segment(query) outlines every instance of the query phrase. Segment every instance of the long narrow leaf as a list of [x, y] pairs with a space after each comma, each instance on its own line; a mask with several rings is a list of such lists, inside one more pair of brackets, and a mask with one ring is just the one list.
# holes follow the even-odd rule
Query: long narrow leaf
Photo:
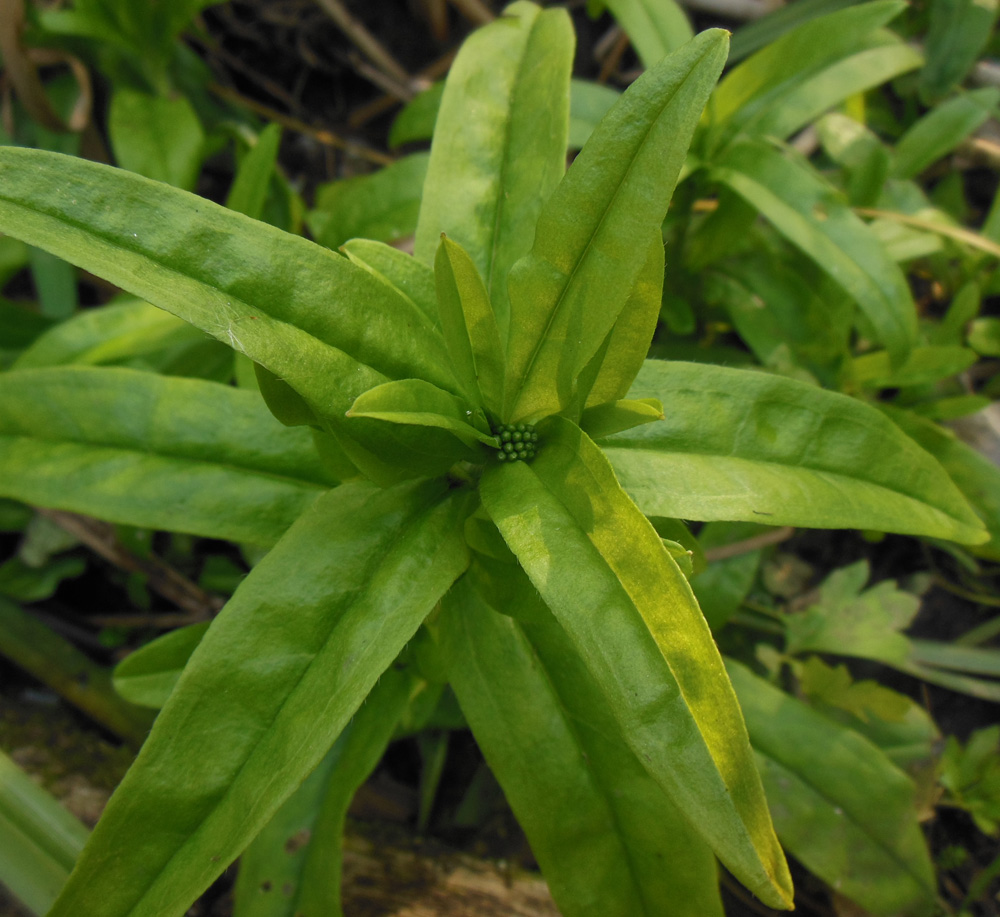
[[875, 746], [859, 734], [828, 719], [754, 675], [742, 665], [727, 661], [727, 668], [737, 692], [758, 759], [779, 836], [792, 854], [840, 891], [875, 915], [924, 915], [935, 913], [936, 884], [933, 867], [917, 819], [914, 784]]
[[0, 495], [38, 505], [94, 515], [114, 522], [266, 545], [273, 544], [318, 495], [335, 483], [320, 462], [307, 431], [282, 428], [266, 410], [257, 394], [213, 383], [116, 368], [58, 367], [0, 374]]
[[733, 520], [823, 528], [857, 528], [925, 535], [975, 544], [987, 539], [981, 523], [941, 466], [873, 408], [854, 399], [781, 377], [756, 372], [678, 362], [646, 361], [629, 396], [635, 398], [657, 397], [664, 405], [665, 420], [635, 428], [605, 440], [603, 446], [626, 490], [648, 515], [695, 520]]
[[560, 909], [568, 917], [600, 914], [604, 917], [655, 917], [669, 900], [673, 917], [722, 917], [716, 868], [710, 849], [694, 834], [677, 809], [618, 736], [618, 727], [603, 697], [550, 613], [542, 611], [542, 623], [528, 627], [490, 609], [465, 578], [450, 592], [438, 623], [443, 644], [450, 650], [450, 681], [480, 746], [525, 831]]
[[520, 462], [488, 466], [480, 484], [482, 503], [595, 679], [632, 751], [739, 880], [772, 906], [789, 907], [791, 892], [787, 868], [772, 829], [739, 708], [706, 623], [686, 581], [652, 527], [619, 486], [603, 453], [574, 425], [555, 416], [539, 426], [539, 453], [530, 466]]
[[339, 486], [316, 502], [244, 581], [194, 653], [137, 760], [114, 795], [50, 917], [168, 917], [180, 915], [268, 822], [276, 810], [319, 762], [377, 680], [468, 561], [458, 533], [467, 501], [462, 491], [446, 491], [442, 482], [428, 482], [383, 489], [362, 483]]
[[341, 917], [341, 865], [345, 819], [355, 793], [380, 760], [407, 705], [414, 679], [408, 673], [389, 667], [316, 770], [288, 800], [242, 856], [234, 896], [234, 917], [294, 917], [305, 914], [326, 917]]
[[104, 278], [195, 325], [274, 372], [307, 399], [319, 415], [337, 423], [354, 398], [368, 388], [392, 378], [422, 377], [449, 390], [456, 390], [441, 337], [418, 308], [370, 272], [320, 246], [171, 187], [101, 165], [38, 150], [0, 147], [0, 230], [33, 243]]
[[508, 353], [508, 383], [504, 413], [513, 420], [534, 418], [559, 411], [573, 401], [577, 377], [605, 341], [648, 260], [650, 238], [662, 222], [698, 118], [725, 61], [729, 33], [710, 29], [667, 57], [632, 84], [599, 125], [540, 214], [532, 251], [512, 268], [509, 283], [512, 321]]
[[525, 1], [509, 5], [501, 18], [468, 38], [451, 68], [438, 113], [415, 242], [415, 257], [429, 265], [433, 263], [442, 231], [466, 248], [483, 278], [496, 312], [501, 341], [507, 339], [509, 316], [506, 276], [512, 264], [530, 248], [540, 207], [564, 174], [569, 117], [568, 91], [574, 44], [572, 25], [564, 10], [544, 10]]
[[745, 141], [735, 145], [712, 167], [711, 176], [730, 188], [761, 212], [789, 242], [797, 247], [858, 303], [897, 365], [904, 360], [915, 340], [917, 323], [915, 306], [904, 274], [884, 249], [875, 235], [851, 210], [844, 199], [811, 170], [762, 142]]

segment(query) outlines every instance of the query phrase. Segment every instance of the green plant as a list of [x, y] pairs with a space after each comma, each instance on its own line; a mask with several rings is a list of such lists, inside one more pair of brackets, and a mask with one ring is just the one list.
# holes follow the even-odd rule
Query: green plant
[[[179, 914], [257, 836], [246, 877], [307, 810], [315, 840], [301, 862], [294, 906], [308, 913], [336, 913], [338, 884], [328, 879], [349, 794], [376, 762], [416, 692], [448, 682], [528, 836], [562, 910], [579, 914], [721, 913], [714, 854], [765, 903], [787, 908], [792, 891], [757, 769], [778, 785], [806, 772], [799, 797], [888, 870], [874, 908], [927, 914], [934, 906], [933, 874], [912, 808], [912, 785], [873, 744], [732, 664], [728, 674], [676, 557], [687, 557], [676, 518], [894, 531], [978, 545], [989, 536], [942, 466], [882, 413], [859, 400], [774, 374], [644, 358], [662, 306], [664, 215], [702, 111], [726, 57], [726, 33], [706, 31], [654, 66], [614, 104], [566, 172], [572, 32], [565, 14], [520, 3], [466, 42], [444, 89], [419, 212], [414, 258], [375, 241], [347, 241], [343, 256], [163, 184], [51, 153], [0, 149], [0, 227], [182, 317], [253, 361], [260, 390], [279, 427], [250, 390], [120, 368], [20, 366], [0, 376], [0, 495], [130, 523], [270, 547], [210, 628], [172, 634], [119, 669], [120, 689], [163, 709], [51, 914]], [[861, 272], [856, 295], [898, 367], [912, 342], [905, 310]], [[537, 432], [534, 457], [500, 462], [504, 432]], [[777, 813], [797, 854], [814, 841], [788, 813]], [[836, 766], [822, 766], [817, 738], [833, 731]], [[865, 809], [878, 792], [893, 817], [874, 825]], [[761, 145], [738, 154], [773, 166]], [[735, 158], [722, 177], [742, 189]], [[260, 893], [250, 878], [241, 879], [245, 897]], [[732, 684], [748, 714], [753, 750]]]

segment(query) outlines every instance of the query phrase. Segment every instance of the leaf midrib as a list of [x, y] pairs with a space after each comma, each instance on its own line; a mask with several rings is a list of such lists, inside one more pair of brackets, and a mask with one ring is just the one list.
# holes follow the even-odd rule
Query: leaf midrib
[[[653, 129], [659, 122], [665, 110], [674, 100], [677, 94], [688, 81], [700, 62], [710, 50], [706, 49], [691, 67], [687, 75], [678, 84], [651, 120], [633, 154], [620, 181], [616, 184], [610, 200], [602, 212], [599, 222], [588, 239], [583, 251], [567, 277], [551, 310], [543, 331], [536, 342], [526, 364], [516, 393], [512, 399], [510, 411], [514, 413], [521, 401], [525, 387], [532, 374], [534, 366], [543, 347], [546, 343], [551, 329], [562, 308], [566, 295], [601, 231], [631, 172]], [[534, 246], [528, 257], [534, 257], [548, 264], [552, 264], [548, 259], [534, 253]], [[544, 215], [544, 209], [540, 215]]]

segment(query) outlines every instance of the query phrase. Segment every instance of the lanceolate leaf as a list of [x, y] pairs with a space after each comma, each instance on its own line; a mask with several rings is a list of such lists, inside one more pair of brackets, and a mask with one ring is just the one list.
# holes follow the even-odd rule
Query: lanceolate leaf
[[888, 22], [905, 9], [905, 4], [896, 0], [876, 0], [806, 21], [770, 44], [727, 74], [713, 96], [710, 114], [712, 134], [729, 137], [742, 130], [748, 122], [778, 105], [802, 86], [805, 79], [856, 52], [861, 38]]
[[663, 401], [665, 420], [641, 426], [605, 440], [603, 446], [624, 487], [647, 515], [696, 520], [733, 520], [812, 527], [874, 529], [943, 538], [975, 544], [987, 538], [980, 522], [941, 466], [873, 408], [854, 399], [782, 377], [751, 371], [676, 362], [647, 361], [630, 393], [633, 398], [655, 397]]
[[412, 302], [369, 272], [327, 249], [181, 191], [119, 170], [45, 151], [0, 147], [0, 230], [44, 248], [191, 322], [272, 371], [307, 399], [320, 416], [336, 423], [360, 392], [391, 378], [421, 377], [455, 391], [442, 338]]
[[627, 33], [645, 68], [653, 67], [667, 54], [675, 50], [692, 38], [694, 33], [683, 9], [673, 0], [606, 0], [607, 7]]
[[462, 400], [422, 380], [400, 380], [379, 386], [359, 397], [348, 413], [348, 417], [369, 418], [397, 424], [430, 427], [447, 430], [467, 446], [482, 444], [497, 448], [499, 444], [494, 437], [473, 425], [474, 414]]
[[729, 187], [761, 212], [789, 242], [798, 247], [854, 299], [873, 326], [897, 365], [905, 359], [916, 336], [916, 311], [906, 279], [898, 265], [890, 258], [875, 235], [852, 211], [839, 194], [805, 166], [789, 158], [764, 142], [743, 141], [733, 146], [711, 169], [711, 176]]
[[607, 114], [541, 212], [531, 253], [513, 267], [509, 280], [512, 322], [508, 354], [508, 382], [504, 413], [511, 420], [531, 419], [558, 411], [573, 401], [577, 377], [605, 341], [650, 257], [650, 239], [661, 224], [697, 120], [725, 59], [729, 34], [712, 29], [697, 37], [639, 78]]
[[317, 769], [286, 802], [241, 857], [234, 897], [235, 917], [297, 917], [301, 915], [341, 917], [341, 863], [346, 815], [355, 793], [380, 760], [409, 701], [414, 680], [410, 674], [392, 667], [387, 669]]
[[842, 893], [876, 915], [935, 914], [936, 884], [933, 867], [917, 819], [914, 784], [876, 746], [854, 731], [832, 721], [764, 681], [739, 664], [727, 660], [727, 668], [738, 695], [758, 760], [779, 837], [791, 853]]
[[438, 481], [380, 489], [368, 484], [348, 484], [329, 492], [306, 513], [248, 576], [195, 651], [138, 758], [113, 797], [50, 917], [179, 916], [265, 825], [286, 798], [316, 766], [383, 672], [468, 562], [458, 531], [468, 502], [462, 491], [449, 491]]
[[771, 826], [739, 710], [711, 635], [687, 582], [663, 546], [655, 530], [619, 487], [611, 468], [598, 448], [574, 425], [556, 416], [539, 425], [539, 453], [530, 466], [521, 462], [488, 466], [480, 483], [483, 504], [595, 680], [633, 753], [710, 845], [728, 868], [766, 903], [780, 907], [790, 906], [790, 878]]
[[561, 911], [569, 917], [599, 914], [603, 917], [651, 917], [662, 914], [667, 900], [674, 917], [722, 917], [714, 857], [619, 737], [618, 727], [605, 700], [552, 615], [543, 607], [534, 615], [540, 622], [529, 627], [491, 609], [464, 578], [448, 595], [438, 624], [442, 642], [449, 652], [449, 678], [478, 742], [525, 831]]
[[507, 7], [500, 19], [470, 36], [451, 67], [438, 114], [415, 243], [415, 256], [432, 265], [442, 231], [466, 248], [484, 280], [495, 309], [502, 341], [507, 339], [509, 316], [506, 276], [510, 266], [530, 248], [540, 207], [564, 174], [569, 112], [568, 92], [574, 44], [572, 25], [564, 10], [540, 10], [530, 3], [518, 2]]
[[364, 239], [353, 239], [340, 247], [346, 256], [355, 263], [367, 269], [405, 295], [423, 312], [434, 325], [439, 325], [439, 321], [434, 272], [430, 267], [398, 249], [380, 242]]
[[489, 296], [474, 264], [462, 247], [446, 237], [442, 237], [435, 261], [435, 269], [441, 326], [458, 378], [475, 404], [486, 408], [496, 417], [502, 409], [505, 365], [504, 353]]
[[269, 414], [255, 393], [213, 383], [117, 368], [57, 367], [0, 374], [0, 495], [43, 506], [79, 512], [121, 523], [266, 545], [273, 544], [314, 499], [335, 482], [321, 465], [308, 431], [285, 429]]

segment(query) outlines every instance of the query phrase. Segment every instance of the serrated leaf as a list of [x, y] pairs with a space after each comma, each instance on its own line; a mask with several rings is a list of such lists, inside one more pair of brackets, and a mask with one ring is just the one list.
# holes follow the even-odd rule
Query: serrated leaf
[[321, 498], [249, 574], [195, 651], [140, 754], [108, 806], [50, 916], [89, 914], [93, 917], [178, 917], [260, 830], [320, 760], [383, 672], [467, 563], [466, 550], [458, 534], [467, 496], [436, 481], [381, 489], [365, 483], [343, 485]]
[[114, 522], [266, 545], [274, 543], [299, 515], [334, 482], [317, 458], [308, 432], [284, 429], [268, 414], [256, 394], [213, 383], [116, 368], [60, 367], [9, 372], [0, 376], [0, 495], [39, 505], [93, 515]]
[[605, 341], [650, 257], [650, 239], [662, 222], [699, 115], [725, 60], [729, 33], [710, 29], [641, 75], [607, 114], [540, 213], [532, 252], [514, 266], [509, 277], [512, 322], [508, 354], [508, 386], [504, 413], [509, 420], [528, 420], [557, 412], [574, 401], [577, 378]]
[[940, 465], [872, 407], [851, 398], [796, 381], [759, 372], [677, 362], [646, 361], [630, 394], [633, 398], [656, 397], [664, 404], [665, 420], [636, 428], [603, 441], [602, 445], [624, 487], [647, 515], [694, 520], [734, 520], [822, 528], [856, 528], [919, 534], [978, 545], [987, 537], [976, 515]]
[[563, 629], [604, 696], [628, 746], [730, 870], [761, 899], [772, 906], [789, 907], [791, 896], [790, 881], [781, 851], [773, 834], [739, 711], [709, 631], [687, 583], [649, 523], [619, 487], [609, 464], [598, 448], [572, 423], [554, 416], [539, 427], [539, 453], [530, 465], [520, 462], [488, 466], [479, 485], [483, 505]]

